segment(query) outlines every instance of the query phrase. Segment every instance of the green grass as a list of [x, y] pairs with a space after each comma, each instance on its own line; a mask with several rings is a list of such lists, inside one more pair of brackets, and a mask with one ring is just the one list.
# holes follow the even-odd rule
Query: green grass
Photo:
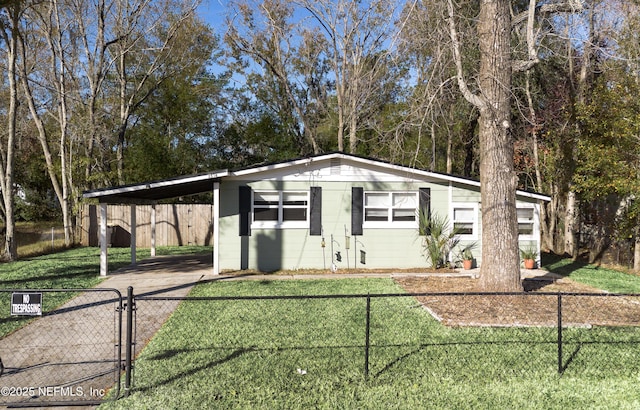
[[48, 222], [17, 222], [15, 228], [18, 254], [19, 258], [31, 257], [61, 251], [67, 248], [65, 244], [63, 227], [56, 221], [50, 221]]
[[549, 254], [543, 254], [543, 267], [550, 271], [554, 272], [569, 278], [577, 282], [583, 283], [613, 293], [640, 293], [640, 277], [635, 275], [586, 263], [581, 261], [574, 261], [571, 259]]
[[[637, 354], [640, 331], [634, 328], [566, 329], [565, 334], [564, 374], [557, 373], [556, 331], [552, 328], [446, 328], [436, 321], [410, 297], [374, 298], [371, 303], [371, 341], [369, 379], [364, 376], [365, 298], [286, 300], [262, 300], [184, 301], [136, 360], [134, 386], [131, 396], [102, 406], [106, 408], [130, 409], [233, 408], [247, 409], [302, 408], [351, 409], [498, 408], [608, 408], [627, 409], [640, 407], [637, 385], [640, 381], [640, 365]], [[363, 294], [399, 293], [401, 289], [390, 279], [344, 279], [336, 280], [213, 282], [195, 287], [191, 296]], [[162, 308], [161, 301], [138, 301], [138, 308]]]
[[[27, 323], [31, 319], [20, 317], [10, 316], [10, 292], [2, 292], [3, 289], [78, 289], [94, 287], [105, 279], [99, 276], [100, 248], [90, 247], [69, 249], [61, 252], [22, 259], [14, 262], [0, 263], [0, 338]], [[128, 265], [131, 261], [130, 250], [126, 248], [109, 248], [109, 272]], [[73, 292], [49, 292], [44, 300], [43, 311], [49, 311], [59, 306], [77, 294]], [[209, 247], [189, 246], [191, 247], [163, 247], [157, 249], [157, 255], [184, 254], [211, 251]], [[150, 249], [141, 249], [136, 253], [139, 259], [149, 258], [150, 254]]]

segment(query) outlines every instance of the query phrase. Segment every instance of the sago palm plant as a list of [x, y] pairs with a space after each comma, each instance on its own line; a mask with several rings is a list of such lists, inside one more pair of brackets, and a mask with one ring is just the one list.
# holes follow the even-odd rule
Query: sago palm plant
[[430, 268], [435, 269], [445, 267], [447, 264], [450, 251], [458, 245], [459, 241], [459, 230], [450, 224], [449, 219], [436, 213], [430, 215], [422, 210], [419, 215], [419, 233], [423, 238], [423, 246], [425, 255], [431, 263]]

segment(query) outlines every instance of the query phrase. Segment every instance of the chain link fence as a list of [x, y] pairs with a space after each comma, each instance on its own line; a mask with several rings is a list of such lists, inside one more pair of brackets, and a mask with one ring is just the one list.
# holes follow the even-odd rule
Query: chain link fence
[[[62, 305], [63, 290], [0, 291], [0, 329], [5, 336], [0, 342], [0, 356], [5, 368], [0, 380], [2, 389], [1, 404], [15, 406], [66, 404], [95, 404], [137, 391], [141, 392], [201, 371], [208, 371], [230, 362], [239, 372], [271, 374], [284, 363], [303, 375], [310, 368], [334, 380], [388, 380], [401, 375], [435, 383], [462, 383], [479, 378], [497, 380], [518, 377], [544, 381], [551, 374], [583, 375], [601, 379], [614, 374], [639, 376], [638, 348], [640, 343], [640, 295], [580, 293], [423, 293], [290, 296], [169, 297], [135, 296], [131, 287], [125, 299], [115, 290], [85, 290]], [[39, 301], [42, 315], [26, 316], [17, 313], [35, 312]]]
[[[118, 396], [119, 380], [122, 364], [122, 349], [121, 336], [123, 307], [121, 294], [115, 289], [44, 290], [0, 290], [0, 330], [4, 336], [0, 342], [0, 358], [4, 367], [0, 380], [0, 404], [14, 407], [70, 404], [72, 405], [98, 403]], [[61, 302], [78, 293], [66, 303]]]
[[[250, 362], [253, 369], [273, 365], [273, 360], [288, 361], [304, 372], [303, 357], [314, 362], [314, 366], [332, 377], [375, 379], [393, 377], [396, 372], [428, 372], [434, 383], [453, 378], [461, 382], [476, 377], [546, 377], [550, 374], [588, 374], [598, 377], [614, 374], [640, 374], [638, 351], [640, 340], [640, 295], [544, 293], [416, 293], [412, 294], [239, 297], [136, 298], [137, 311], [173, 311], [177, 302], [182, 302], [185, 316], [178, 310], [171, 325], [172, 338], [163, 338], [162, 344], [153, 347], [151, 357], [155, 367], [164, 359], [169, 375], [180, 361], [176, 358], [191, 355], [190, 362], [201, 364], [185, 372], [197, 371], [251, 353], [259, 360]], [[158, 372], [157, 367], [147, 368], [148, 363], [136, 368], [133, 390], [152, 388], [155, 379], [145, 372]]]

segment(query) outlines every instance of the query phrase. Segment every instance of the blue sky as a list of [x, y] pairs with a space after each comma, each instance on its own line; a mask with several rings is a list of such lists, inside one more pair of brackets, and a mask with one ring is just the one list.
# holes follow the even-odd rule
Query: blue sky
[[224, 15], [226, 10], [226, 6], [227, 2], [224, 0], [202, 0], [201, 4], [198, 8], [198, 14], [208, 23], [209, 23], [216, 33], [221, 34], [222, 30], [223, 30], [222, 26], [224, 22]]

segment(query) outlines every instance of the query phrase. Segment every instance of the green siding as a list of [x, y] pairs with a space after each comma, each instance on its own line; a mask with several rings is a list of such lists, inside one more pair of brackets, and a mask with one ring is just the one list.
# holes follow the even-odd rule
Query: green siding
[[[425, 266], [426, 261], [422, 253], [421, 239], [415, 229], [373, 229], [365, 227], [362, 236], [352, 237], [349, 231], [351, 226], [351, 186], [362, 186], [365, 191], [416, 191], [421, 187], [431, 188], [431, 206], [433, 212], [448, 212], [448, 186], [421, 182], [409, 183], [386, 183], [319, 182], [313, 185], [322, 187], [322, 219], [324, 236], [309, 236], [309, 229], [252, 229], [250, 237], [239, 237], [238, 200], [238, 187], [243, 184], [249, 185], [255, 190], [281, 189], [290, 190], [308, 190], [311, 185], [307, 182], [275, 181], [225, 181], [221, 186], [220, 251], [220, 269], [225, 270], [239, 270], [245, 268], [272, 271], [282, 269], [291, 270], [309, 268], [330, 268], [333, 261], [339, 269], [354, 268], [409, 268]], [[366, 252], [366, 264], [360, 264], [360, 250]], [[335, 257], [335, 252], [340, 252], [343, 261], [338, 262]], [[349, 237], [349, 249], [346, 249], [345, 229]], [[325, 249], [321, 246], [324, 237]]]
[[[351, 187], [356, 186], [362, 187], [366, 191], [416, 191], [423, 186], [431, 189], [431, 212], [450, 217], [450, 198], [455, 202], [478, 202], [480, 198], [479, 189], [453, 185], [450, 190], [448, 183], [406, 182], [361, 182], [293, 181], [261, 180], [255, 181], [227, 181], [220, 184], [220, 267], [222, 271], [249, 269], [265, 271], [307, 269], [329, 269], [334, 262], [339, 270], [349, 268], [413, 268], [427, 266], [427, 261], [423, 253], [422, 240], [416, 229], [364, 228], [362, 236], [350, 236], [351, 220]], [[309, 190], [310, 185], [322, 187], [322, 218], [323, 236], [309, 236], [309, 228], [277, 229], [252, 229], [249, 237], [239, 237], [239, 216], [238, 189], [239, 185], [248, 185], [255, 190]], [[473, 251], [477, 264], [481, 263], [480, 231]], [[366, 264], [360, 264], [360, 251], [366, 252]], [[458, 254], [458, 249], [452, 253], [452, 261], [456, 262]], [[349, 238], [349, 249], [346, 250], [345, 229]], [[521, 241], [520, 248], [525, 246], [536, 241]], [[337, 262], [335, 255], [339, 251], [343, 260]], [[462, 247], [474, 241], [462, 241]], [[481, 226], [481, 216], [479, 211], [479, 230]], [[324, 238], [325, 248], [321, 246]]]

